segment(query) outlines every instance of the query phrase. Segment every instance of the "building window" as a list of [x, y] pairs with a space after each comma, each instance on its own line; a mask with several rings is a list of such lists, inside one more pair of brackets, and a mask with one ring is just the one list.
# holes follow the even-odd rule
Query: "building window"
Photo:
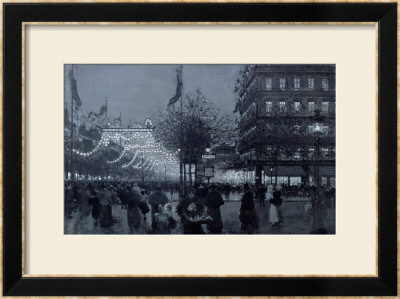
[[296, 112], [300, 112], [300, 102], [294, 102], [294, 111]]
[[272, 88], [272, 78], [266, 78], [266, 90], [271, 90]]
[[314, 89], [314, 78], [308, 78], [308, 88], [310, 89]]
[[282, 101], [278, 103], [280, 104], [279, 105], [280, 111], [285, 111], [286, 106], [286, 102]]
[[294, 160], [300, 160], [300, 153], [299, 152], [295, 152], [294, 155]]
[[287, 82], [286, 78], [280, 78], [280, 89], [286, 89], [287, 87]]
[[296, 77], [294, 79], [294, 89], [300, 89], [300, 78]]
[[328, 112], [329, 110], [329, 102], [322, 102], [322, 106], [321, 108], [322, 112]]
[[314, 112], [315, 108], [315, 102], [308, 102], [308, 112]]
[[322, 79], [322, 90], [328, 90], [329, 88], [329, 82], [327, 78], [323, 78], [325, 79]]
[[266, 106], [266, 112], [268, 113], [272, 112], [272, 102], [268, 101], [270, 102], [265, 102]]

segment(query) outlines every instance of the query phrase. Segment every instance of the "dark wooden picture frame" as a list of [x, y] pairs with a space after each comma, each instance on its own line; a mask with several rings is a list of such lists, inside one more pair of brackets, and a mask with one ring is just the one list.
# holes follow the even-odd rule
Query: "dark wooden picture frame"
[[[397, 3], [195, 3], [87, 3], [83, 4], [19, 3], [3, 3], [3, 202], [3, 296], [10, 296], [397, 296]], [[341, 23], [369, 22], [378, 23], [378, 184], [378, 277], [373, 277], [23, 277], [22, 205], [23, 187], [22, 109], [22, 27], [24, 22], [299, 22], [334, 22]]]

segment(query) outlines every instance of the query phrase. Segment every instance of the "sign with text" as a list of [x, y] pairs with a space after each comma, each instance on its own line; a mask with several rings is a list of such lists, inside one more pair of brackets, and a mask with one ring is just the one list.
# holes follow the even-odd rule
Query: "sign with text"
[[215, 157], [215, 155], [213, 154], [206, 154], [202, 155], [202, 158], [205, 159], [214, 159]]

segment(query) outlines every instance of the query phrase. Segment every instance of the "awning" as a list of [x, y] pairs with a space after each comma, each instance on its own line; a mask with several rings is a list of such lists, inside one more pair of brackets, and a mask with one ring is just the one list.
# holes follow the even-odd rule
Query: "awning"
[[[333, 166], [320, 166], [319, 169], [319, 175], [322, 176], [335, 176], [336, 174], [335, 167]], [[310, 167], [311, 174], [314, 174], [315, 172], [315, 167], [313, 166], [314, 167]]]
[[[294, 177], [305, 176], [307, 175], [303, 168], [300, 166], [278, 166], [277, 169], [274, 167], [272, 175], [275, 176], [277, 172], [277, 176], [290, 176]], [[270, 172], [270, 167], [264, 166], [264, 172], [268, 175], [270, 175], [271, 171]]]

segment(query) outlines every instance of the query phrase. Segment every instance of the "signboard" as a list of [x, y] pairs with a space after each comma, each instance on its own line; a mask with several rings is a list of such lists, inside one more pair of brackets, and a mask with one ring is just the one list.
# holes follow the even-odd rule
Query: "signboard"
[[215, 155], [213, 154], [206, 154], [201, 156], [203, 157], [201, 158], [206, 159], [214, 159], [215, 157]]
[[211, 167], [206, 167], [204, 170], [204, 176], [209, 177], [213, 177], [214, 169]]

